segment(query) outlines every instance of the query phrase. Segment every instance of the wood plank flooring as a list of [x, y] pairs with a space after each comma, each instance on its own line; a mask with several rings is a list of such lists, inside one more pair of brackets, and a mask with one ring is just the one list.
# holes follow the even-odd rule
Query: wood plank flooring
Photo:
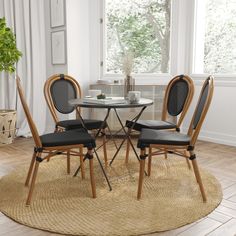
[[[197, 158], [199, 166], [208, 169], [211, 173], [215, 175], [222, 185], [223, 193], [223, 201], [212, 213], [196, 222], [174, 230], [165, 232], [152, 234], [152, 236], [201, 236], [205, 235], [212, 236], [236, 236], [236, 159], [236, 147], [234, 147], [207, 142], [200, 141], [197, 143], [196, 150]], [[33, 142], [31, 138], [17, 138], [14, 143], [10, 145], [0, 146], [0, 177], [5, 175], [18, 166], [22, 164], [29, 163], [31, 158], [32, 152]], [[0, 213], [0, 236], [16, 236], [20, 235], [31, 236], [56, 236], [57, 234], [30, 228], [17, 223]]]

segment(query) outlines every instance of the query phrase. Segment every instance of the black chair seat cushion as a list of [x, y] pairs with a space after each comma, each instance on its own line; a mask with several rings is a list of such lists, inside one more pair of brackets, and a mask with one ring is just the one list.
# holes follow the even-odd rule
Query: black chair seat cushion
[[71, 130], [63, 132], [59, 132], [47, 134], [40, 136], [40, 137], [42, 144], [43, 147], [49, 147], [62, 146], [71, 145], [82, 144], [86, 147], [90, 148], [94, 148], [96, 146], [94, 138], [84, 129], [78, 129], [76, 130]]
[[[59, 121], [56, 126], [58, 127], [62, 127], [66, 129], [67, 130], [71, 130], [76, 129], [83, 128], [81, 121], [82, 120], [75, 119], [71, 119], [73, 120], [67, 120]], [[101, 126], [103, 122], [104, 121], [98, 120], [96, 120], [84, 119], [84, 122], [85, 126], [88, 130], [99, 129]], [[104, 128], [108, 125], [106, 123], [103, 128]]]
[[140, 136], [138, 140], [138, 145], [137, 143], [138, 148], [142, 148], [149, 147], [150, 144], [173, 145], [177, 145], [178, 146], [185, 145], [189, 145], [190, 143], [190, 136], [174, 131], [160, 130], [146, 129], [142, 129]]
[[[176, 128], [176, 125], [172, 123], [166, 121], [156, 120], [138, 120], [136, 124], [134, 125], [133, 129], [137, 131], [141, 131], [143, 128], [152, 129], [160, 130], [165, 129], [172, 129]], [[135, 122], [127, 120], [126, 123], [126, 127], [131, 128]]]

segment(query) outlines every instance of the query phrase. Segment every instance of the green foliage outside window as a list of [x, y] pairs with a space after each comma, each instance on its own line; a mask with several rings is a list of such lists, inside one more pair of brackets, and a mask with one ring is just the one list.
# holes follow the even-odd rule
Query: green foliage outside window
[[235, 47], [236, 43], [236, 0], [206, 0], [205, 5], [205, 10], [206, 14], [205, 19], [205, 31], [204, 54], [204, 71], [201, 72], [210, 73], [236, 73], [236, 51]]
[[132, 53], [134, 57], [134, 63], [133, 72], [138, 73], [167, 73], [169, 69], [170, 33], [171, 0], [134, 0], [130, 1], [122, 0], [106, 0], [105, 10], [106, 8], [106, 27], [106, 39], [105, 43], [106, 51], [106, 73], [121, 73], [122, 63], [122, 58], [128, 53]]

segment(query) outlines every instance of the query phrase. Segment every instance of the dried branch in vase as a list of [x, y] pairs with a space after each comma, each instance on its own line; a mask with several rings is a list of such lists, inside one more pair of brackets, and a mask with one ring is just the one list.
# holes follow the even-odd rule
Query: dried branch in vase
[[123, 73], [127, 76], [130, 76], [133, 68], [134, 61], [134, 57], [132, 52], [129, 51], [125, 53], [122, 59], [122, 69]]

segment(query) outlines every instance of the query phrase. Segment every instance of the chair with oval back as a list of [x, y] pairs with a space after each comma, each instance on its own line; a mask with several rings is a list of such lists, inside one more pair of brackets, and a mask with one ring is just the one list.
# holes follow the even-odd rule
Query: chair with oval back
[[[185, 134], [178, 132], [172, 132], [168, 130], [142, 129], [138, 142], [137, 147], [141, 149], [140, 160], [140, 165], [139, 180], [137, 198], [140, 199], [142, 189], [146, 157], [148, 156], [148, 176], [152, 175], [151, 174], [151, 166], [152, 156], [157, 154], [152, 150], [157, 149], [163, 152], [168, 151], [174, 154], [184, 157], [192, 162], [194, 173], [201, 192], [202, 198], [204, 202], [207, 200], [203, 185], [197, 163], [196, 159], [196, 155], [194, 151], [196, 141], [200, 131], [202, 125], [205, 118], [211, 102], [214, 88], [213, 77], [209, 76], [205, 81], [202, 88], [197, 105], [196, 106], [187, 134]], [[149, 151], [150, 154], [146, 155], [146, 147]], [[161, 154], [160, 151], [158, 154]]]
[[[138, 120], [136, 123], [132, 121], [126, 120], [126, 127], [128, 127], [128, 133], [130, 134], [132, 130], [140, 132], [143, 128], [150, 129], [161, 130], [170, 129], [180, 131], [180, 127], [186, 114], [192, 100], [194, 93], [194, 85], [192, 80], [189, 76], [185, 75], [177, 75], [168, 83], [163, 101], [162, 114], [161, 120]], [[130, 146], [129, 140], [127, 140], [126, 157], [126, 163], [128, 163], [129, 152]], [[177, 120], [177, 123], [174, 123], [167, 120], [170, 116], [175, 120]], [[190, 168], [189, 162], [187, 162], [189, 166]], [[165, 152], [165, 156], [167, 155]], [[177, 119], [178, 116], [178, 121]]]
[[[84, 129], [76, 129], [63, 132], [56, 132], [43, 135], [39, 136], [36, 126], [32, 118], [28, 107], [25, 100], [24, 95], [19, 77], [17, 77], [17, 88], [22, 105], [30, 128], [35, 144], [32, 158], [25, 183], [25, 187], [26, 186], [30, 185], [28, 196], [26, 201], [26, 205], [30, 205], [33, 192], [38, 171], [39, 165], [40, 163], [49, 157], [57, 156], [58, 152], [67, 153], [67, 165], [69, 165], [69, 151], [72, 149], [82, 148], [87, 147], [87, 152], [86, 156], [89, 160], [90, 172], [90, 176], [92, 191], [92, 195], [94, 199], [96, 196], [96, 190], [94, 177], [93, 162], [93, 153], [92, 151], [96, 146], [94, 138]], [[42, 158], [42, 154], [46, 154], [46, 156]], [[67, 166], [68, 170], [69, 166]]]
[[[48, 106], [56, 126], [55, 129], [57, 131], [71, 130], [85, 127], [88, 130], [97, 130], [101, 129], [101, 133], [103, 137], [103, 150], [105, 163], [107, 166], [106, 134], [105, 129], [107, 126], [107, 124], [103, 124], [103, 120], [85, 119], [81, 120], [80, 112], [80, 108], [70, 105], [69, 102], [70, 99], [81, 98], [82, 94], [80, 86], [78, 82], [72, 77], [68, 75], [60, 74], [55, 74], [48, 78], [44, 86], [44, 95]], [[76, 119], [59, 120], [58, 114], [69, 114], [76, 111]]]

